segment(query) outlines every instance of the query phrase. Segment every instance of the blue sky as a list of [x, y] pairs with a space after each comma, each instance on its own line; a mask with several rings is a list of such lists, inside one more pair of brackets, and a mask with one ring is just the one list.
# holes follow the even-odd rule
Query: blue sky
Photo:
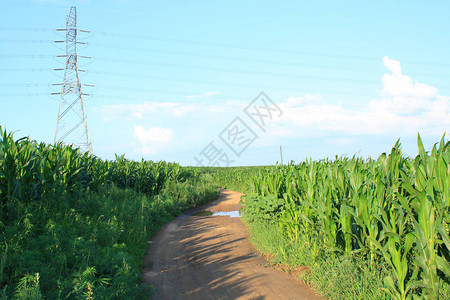
[[[388, 152], [399, 137], [406, 155], [414, 156], [417, 152], [416, 137], [420, 133], [428, 150], [450, 129], [450, 38], [450, 1], [140, 1], [136, 0], [84, 1], [41, 0], [19, 1], [4, 0], [0, 4], [0, 126], [16, 133], [16, 137], [27, 136], [40, 141], [53, 143], [60, 97], [50, 95], [61, 88], [52, 84], [63, 82], [63, 72], [52, 69], [65, 67], [64, 59], [55, 56], [65, 54], [64, 44], [56, 44], [51, 41], [64, 39], [64, 33], [54, 29], [65, 27], [65, 19], [71, 6], [77, 6], [78, 27], [92, 33], [79, 33], [78, 39], [88, 45], [79, 45], [78, 54], [94, 58], [79, 59], [80, 81], [96, 87], [84, 87], [83, 92], [91, 95], [84, 98], [94, 153], [103, 159], [113, 159], [116, 152], [131, 159], [166, 160], [194, 166], [204, 153], [226, 154], [232, 165], [260, 165], [273, 164], [280, 160], [278, 147], [283, 146], [283, 161], [301, 161], [308, 157], [315, 159], [356, 154], [365, 157], [376, 157], [383, 152]], [[263, 130], [243, 111], [263, 90], [282, 113], [267, 119]], [[219, 135], [238, 117], [256, 137], [237, 155]]]

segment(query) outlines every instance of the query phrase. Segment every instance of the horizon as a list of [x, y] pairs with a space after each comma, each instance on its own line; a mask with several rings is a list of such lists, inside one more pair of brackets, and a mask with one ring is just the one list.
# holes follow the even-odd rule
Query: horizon
[[417, 156], [417, 137], [419, 133], [428, 152], [450, 130], [450, 99], [448, 37], [450, 3], [443, 1], [431, 3], [350, 1], [344, 4], [327, 1], [308, 3], [286, 1], [276, 4], [266, 1], [211, 3], [207, 1], [194, 2], [99, 1], [27, 0], [23, 1], [3, 1], [0, 5], [0, 98], [2, 102], [0, 125], [4, 130], [50, 144], [54, 139], [60, 98], [50, 95], [61, 91], [55, 84], [63, 82], [63, 72], [53, 70], [65, 67], [65, 60], [56, 56], [65, 54], [65, 47], [52, 42], [66, 38], [56, 28], [63, 28], [71, 6], [77, 7], [78, 28], [92, 33], [79, 32], [78, 39], [88, 44], [79, 46], [79, 69], [87, 69], [80, 77], [81, 83], [96, 87], [83, 86], [84, 101], [94, 154], [100, 158], [110, 160], [120, 153], [129, 159], [177, 162], [184, 166], [202, 163], [207, 165], [252, 166], [273, 165], [280, 160], [279, 147], [283, 147], [283, 162], [304, 161], [306, 157], [318, 160], [337, 156], [373, 158], [390, 151], [399, 138], [406, 157]]

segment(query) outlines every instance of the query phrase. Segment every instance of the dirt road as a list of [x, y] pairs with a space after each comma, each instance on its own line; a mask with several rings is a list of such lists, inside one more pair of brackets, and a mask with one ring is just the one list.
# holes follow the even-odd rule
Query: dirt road
[[323, 299], [307, 286], [303, 285], [286, 273], [271, 268], [265, 260], [257, 254], [255, 248], [249, 244], [247, 232], [239, 217], [201, 215], [198, 211], [224, 212], [237, 211], [241, 194], [228, 190], [222, 190], [219, 199], [210, 204], [188, 214], [184, 214], [164, 226], [161, 231], [154, 236], [145, 259], [143, 274], [144, 282], [154, 285], [155, 289], [152, 299], [304, 299]]

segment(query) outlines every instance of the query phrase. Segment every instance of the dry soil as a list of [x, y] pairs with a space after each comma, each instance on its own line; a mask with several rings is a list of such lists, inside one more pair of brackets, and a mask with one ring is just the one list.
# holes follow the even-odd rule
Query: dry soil
[[225, 212], [238, 210], [241, 194], [233, 191], [222, 189], [218, 199], [210, 204], [184, 214], [167, 224], [155, 235], [150, 243], [149, 250], [145, 258], [145, 265], [142, 271], [144, 282], [153, 285], [155, 289], [151, 299], [305, 299], [323, 299], [308, 286], [300, 282], [287, 273], [274, 269], [257, 253], [255, 248], [249, 243], [246, 229], [239, 217], [217, 216], [200, 216], [199, 211]]

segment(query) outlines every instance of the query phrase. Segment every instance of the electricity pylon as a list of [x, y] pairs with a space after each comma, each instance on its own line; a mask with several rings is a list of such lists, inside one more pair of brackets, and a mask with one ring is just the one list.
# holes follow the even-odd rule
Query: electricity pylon
[[[77, 63], [78, 59], [77, 50], [77, 44], [84, 44], [77, 41], [77, 35], [78, 31], [83, 32], [90, 32], [77, 29], [77, 24], [76, 7], [71, 7], [67, 19], [65, 29], [57, 29], [57, 31], [66, 31], [66, 55], [59, 55], [58, 57], [66, 57], [66, 65], [64, 71], [64, 83], [54, 85], [62, 85], [62, 89], [61, 93], [51, 93], [54, 95], [61, 94], [55, 137], [55, 144], [60, 142], [77, 147], [83, 152], [93, 153], [92, 144], [89, 138], [89, 133], [87, 121], [87, 117], [84, 106], [83, 95], [88, 95], [82, 93], [79, 75], [79, 71]], [[57, 43], [62, 43], [65, 41], [54, 41]], [[54, 69], [57, 70], [64, 70], [62, 69]]]

